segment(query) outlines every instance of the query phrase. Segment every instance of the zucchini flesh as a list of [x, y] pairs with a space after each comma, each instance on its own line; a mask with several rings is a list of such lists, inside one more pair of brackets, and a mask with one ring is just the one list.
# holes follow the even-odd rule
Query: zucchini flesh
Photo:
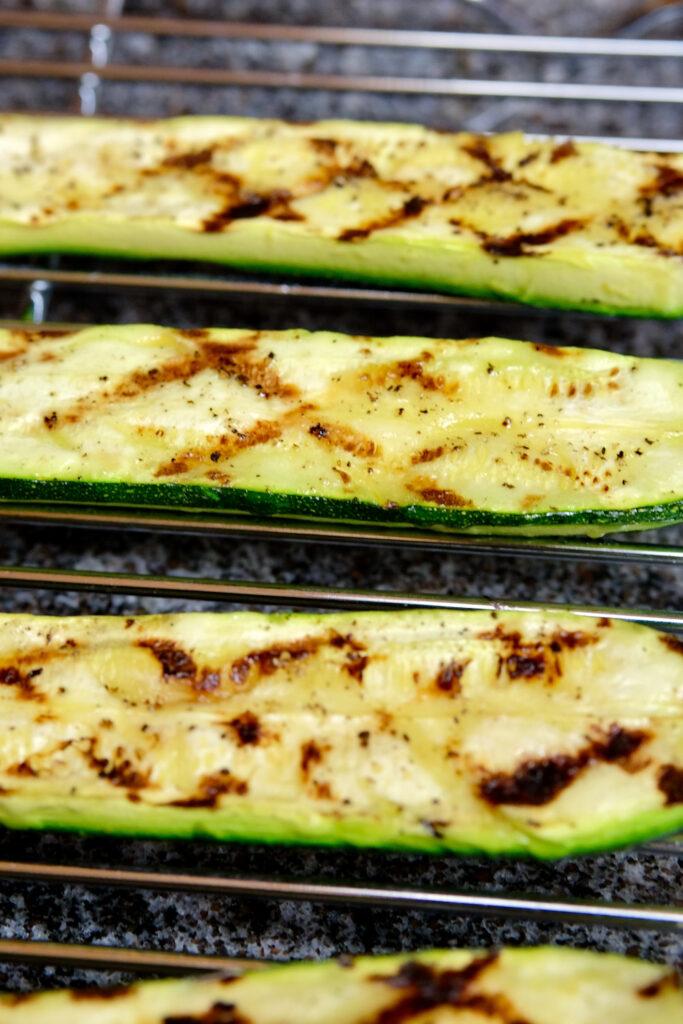
[[90, 328], [67, 333], [0, 331], [0, 499], [192, 508], [438, 527], [479, 532], [592, 534], [669, 524], [683, 519], [683, 362], [624, 357], [602, 351], [549, 347], [493, 338], [456, 341], [404, 337], [381, 339], [299, 331], [181, 330], [140, 325]]
[[3, 727], [0, 755], [0, 822], [13, 827], [74, 829], [118, 833], [388, 847], [419, 850], [529, 854], [547, 858], [649, 838], [683, 826], [683, 644], [674, 637], [629, 624], [546, 613], [505, 614], [413, 611], [332, 615], [191, 614], [162, 616], [57, 618], [8, 615], [0, 617], [0, 693]]
[[544, 305], [659, 316], [683, 316], [683, 155], [631, 152], [601, 144], [530, 140], [518, 133], [491, 137], [434, 132], [418, 126], [327, 121], [307, 125], [224, 117], [187, 117], [149, 123], [8, 115], [0, 119], [0, 252], [11, 253], [56, 251], [215, 260], [246, 268], [296, 271], [507, 298]]
[[160, 980], [109, 990], [64, 990], [26, 996], [0, 996], [0, 1024], [231, 1024], [388, 1024], [406, 1024], [410, 1021], [450, 1022], [503, 1021], [518, 1024], [601, 1024], [612, 1020], [621, 1024], [680, 1024], [683, 998], [675, 972], [662, 966], [617, 955], [564, 948], [540, 947], [495, 952], [454, 950], [274, 966], [238, 977]]

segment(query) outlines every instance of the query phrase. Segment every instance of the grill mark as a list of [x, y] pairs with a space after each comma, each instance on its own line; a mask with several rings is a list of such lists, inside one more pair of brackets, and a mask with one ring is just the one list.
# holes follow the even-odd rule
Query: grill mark
[[94, 1000], [112, 1000], [127, 996], [132, 992], [131, 987], [125, 986], [107, 986], [109, 987], [97, 988], [91, 987], [77, 988], [68, 990], [69, 997], [75, 1001]]
[[288, 661], [298, 661], [312, 656], [328, 640], [318, 637], [308, 637], [288, 645], [280, 644], [264, 649], [252, 651], [234, 661], [230, 670], [230, 679], [238, 686], [243, 686], [254, 668], [258, 676], [268, 676], [273, 674], [279, 669], [287, 666]]
[[[559, 754], [545, 758], [524, 760], [512, 773], [499, 772], [487, 773], [479, 785], [479, 794], [488, 802], [494, 805], [514, 805], [545, 806], [556, 797], [590, 764], [602, 760], [628, 770], [628, 759], [651, 735], [641, 730], [630, 731], [613, 722], [605, 736], [597, 738], [575, 754]], [[683, 774], [682, 770], [680, 798], [683, 802]]]
[[183, 650], [174, 642], [169, 640], [140, 640], [136, 646], [150, 650], [162, 667], [164, 678], [190, 679], [197, 676], [197, 665], [189, 654]]
[[290, 190], [274, 190], [267, 194], [249, 193], [244, 193], [237, 197], [232, 196], [227, 205], [212, 214], [202, 222], [202, 230], [206, 233], [222, 232], [235, 220], [249, 219], [259, 217], [266, 214], [274, 219], [300, 221], [305, 219], [302, 215], [291, 209], [289, 204], [293, 197]]
[[415, 485], [409, 485], [408, 489], [419, 496], [426, 502], [435, 504], [444, 507], [470, 508], [474, 507], [472, 501], [463, 497], [452, 490], [433, 487], [420, 488]]
[[655, 981], [637, 990], [637, 995], [643, 998], [653, 998], [659, 995], [665, 989], [670, 987], [675, 991], [682, 987], [677, 974], [673, 971], [664, 975]]
[[539, 343], [535, 343], [533, 347], [535, 351], [540, 352], [546, 355], [557, 358], [565, 358], [570, 354], [566, 349], [556, 346]]
[[309, 434], [333, 447], [340, 447], [345, 451], [360, 458], [371, 458], [381, 454], [381, 448], [376, 442], [349, 426], [344, 426], [333, 424], [324, 424], [319, 422], [309, 427]]
[[470, 1009], [475, 1013], [494, 1017], [506, 1024], [526, 1024], [505, 996], [473, 993], [469, 989], [475, 980], [498, 959], [496, 953], [475, 959], [463, 969], [438, 971], [432, 966], [411, 961], [402, 965], [394, 976], [374, 976], [370, 979], [406, 992], [397, 1002], [376, 1013], [366, 1024], [401, 1024], [443, 1006], [461, 1009]]
[[497, 182], [510, 181], [512, 177], [510, 173], [506, 171], [498, 159], [491, 154], [486, 141], [484, 137], [479, 137], [472, 144], [461, 147], [465, 153], [484, 164], [487, 168], [489, 172], [488, 179]]
[[660, 642], [670, 649], [672, 652], [683, 655], [683, 639], [667, 634], [660, 634], [658, 638]]
[[311, 766], [321, 763], [323, 756], [323, 752], [313, 739], [301, 745], [301, 751], [300, 766], [303, 777], [306, 779], [310, 776]]
[[203, 776], [198, 785], [198, 793], [193, 796], [171, 802], [170, 806], [193, 808], [208, 808], [213, 809], [217, 806], [219, 797], [224, 794], [245, 795], [248, 791], [248, 783], [233, 776], [228, 769], [221, 769], [219, 772]]
[[430, 204], [430, 200], [415, 195], [405, 201], [400, 208], [364, 225], [345, 229], [337, 236], [337, 240], [343, 242], [355, 242], [365, 239], [376, 231], [394, 227], [404, 221], [419, 216], [425, 207]]
[[87, 749], [81, 751], [90, 768], [101, 778], [109, 782], [114, 786], [134, 791], [145, 788], [149, 784], [150, 770], [142, 771], [135, 767], [130, 759], [122, 757], [101, 757], [96, 754], [97, 741], [93, 738], [89, 742]]
[[441, 457], [444, 452], [443, 446], [439, 446], [436, 448], [430, 449], [426, 448], [411, 457], [411, 463], [414, 465], [426, 463], [434, 461]]
[[45, 694], [41, 693], [31, 681], [43, 672], [43, 668], [34, 668], [24, 672], [17, 666], [11, 665], [0, 669], [0, 685], [15, 686], [17, 695], [22, 699], [42, 702], [46, 700]]
[[[258, 420], [243, 434], [222, 435], [219, 439], [212, 439], [209, 444], [180, 453], [158, 466], [154, 474], [157, 478], [179, 475], [188, 472], [196, 466], [204, 464], [208, 461], [212, 463], [231, 457], [244, 450], [273, 441], [283, 434], [283, 422]], [[217, 471], [207, 474], [214, 482], [224, 485], [230, 484], [230, 477]]]
[[660, 790], [666, 797], [666, 805], [670, 806], [683, 803], [683, 767], [679, 767], [672, 764], [668, 764], [660, 767], [658, 774], [658, 786]]
[[231, 720], [228, 724], [236, 733], [239, 746], [252, 745], [257, 745], [260, 741], [262, 734], [261, 726], [258, 717], [248, 710], [241, 715]]
[[460, 693], [462, 688], [461, 683], [462, 676], [471, 659], [469, 659], [464, 662], [457, 663], [453, 660], [440, 668], [435, 681], [435, 687], [442, 692], [449, 693], [454, 696]]
[[549, 160], [550, 164], [555, 164], [573, 156], [577, 155], [578, 152], [574, 141], [570, 139], [555, 147], [552, 152]]
[[[529, 251], [529, 247], [548, 245], [557, 239], [565, 236], [583, 227], [586, 221], [580, 219], [573, 218], [562, 220], [540, 231], [534, 232], [517, 232], [507, 237], [486, 235], [482, 239], [482, 248], [491, 255], [515, 257], [529, 254], [539, 255]], [[483, 232], [477, 232], [481, 237]]]
[[175, 168], [191, 170], [203, 165], [210, 164], [212, 160], [215, 151], [214, 147], [207, 147], [200, 150], [180, 153], [167, 156], [162, 162], [161, 166], [165, 168]]
[[640, 194], [647, 197], [660, 196], [668, 197], [683, 191], [683, 174], [672, 166], [660, 164], [654, 166], [656, 177], [650, 182], [640, 187]]

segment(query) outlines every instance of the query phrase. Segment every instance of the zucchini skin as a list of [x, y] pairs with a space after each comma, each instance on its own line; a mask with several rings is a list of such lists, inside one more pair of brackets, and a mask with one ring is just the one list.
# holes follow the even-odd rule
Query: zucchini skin
[[509, 614], [412, 612], [330, 615], [261, 615], [248, 613], [54, 619], [21, 615], [0, 617], [0, 699], [6, 731], [0, 749], [0, 822], [15, 828], [48, 828], [121, 834], [374, 847], [432, 852], [508, 854], [552, 858], [646, 839], [683, 827], [683, 730], [679, 705], [683, 684], [683, 645], [675, 638], [629, 624], [541, 613]]
[[244, 1021], [250, 1024], [289, 1024], [293, 1019], [305, 1024], [378, 1024], [389, 1019], [404, 1022], [424, 1020], [426, 1011], [435, 1024], [476, 1019], [514, 1020], [530, 1024], [604, 1024], [607, 1020], [628, 1024], [678, 1024], [683, 1010], [683, 997], [677, 977], [670, 968], [614, 954], [549, 946], [513, 949], [505, 948], [494, 952], [453, 949], [276, 966], [250, 971], [239, 977], [209, 977], [149, 981], [109, 990], [65, 990], [17, 996], [0, 995], [0, 1024], [90, 1024], [116, 1020], [117, 1024], [158, 1024]]
[[58, 335], [0, 330], [0, 501], [160, 507], [400, 525], [489, 533], [590, 534], [663, 526], [683, 520], [683, 363], [638, 359], [597, 351], [548, 347], [493, 338], [456, 341], [415, 338], [362, 339], [328, 332], [220, 330], [183, 331], [144, 325], [90, 328]]
[[596, 144], [541, 142], [514, 133], [495, 137], [433, 132], [417, 126], [326, 121], [311, 125], [233, 118], [181, 118], [149, 123], [9, 116], [0, 119], [0, 195], [0, 251], [114, 254], [134, 258], [187, 258], [222, 262], [247, 269], [298, 272], [521, 301], [540, 306], [654, 317], [683, 316], [683, 221], [677, 196], [683, 161], [677, 154], [634, 153]]

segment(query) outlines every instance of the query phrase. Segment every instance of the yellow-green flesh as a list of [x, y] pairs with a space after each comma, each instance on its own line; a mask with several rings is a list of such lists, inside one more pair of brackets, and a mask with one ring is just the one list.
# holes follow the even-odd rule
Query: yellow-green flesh
[[634, 358], [593, 350], [548, 347], [493, 338], [458, 341], [403, 337], [381, 339], [299, 331], [182, 330], [149, 326], [109, 326], [56, 335], [0, 330], [0, 493], [5, 499], [203, 507], [352, 520], [369, 519], [485, 531], [601, 533], [680, 521], [683, 517], [683, 362]]
[[3, 725], [0, 753], [0, 821], [12, 826], [69, 828], [155, 835], [204, 835], [222, 838], [530, 854], [547, 857], [644, 838], [683, 826], [683, 647], [678, 639], [633, 625], [568, 615], [412, 612], [331, 615], [196, 614], [129, 618], [45, 618], [22, 615], [0, 617], [0, 703]]
[[411, 1021], [472, 1024], [487, 1021], [521, 1024], [644, 1024], [680, 1024], [683, 1012], [683, 996], [674, 973], [664, 967], [616, 955], [560, 948], [543, 947], [524, 949], [505, 949], [496, 954], [458, 950], [359, 958], [346, 965], [333, 962], [272, 967], [237, 978], [186, 979], [155, 981], [98, 994], [95, 990], [58, 991], [26, 997], [0, 996], [0, 1024], [191, 1024], [293, 1024], [406, 1024]]
[[216, 260], [240, 266], [335, 275], [504, 297], [543, 304], [668, 316], [683, 315], [683, 155], [634, 152], [604, 145], [531, 140], [518, 133], [489, 137], [434, 132], [418, 126], [330, 121], [304, 125], [226, 117], [188, 117], [150, 123], [11, 115], [0, 118], [0, 252], [69, 251]]

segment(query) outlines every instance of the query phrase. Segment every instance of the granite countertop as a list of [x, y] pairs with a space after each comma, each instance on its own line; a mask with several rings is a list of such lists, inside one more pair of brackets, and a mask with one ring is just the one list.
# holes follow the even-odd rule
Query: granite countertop
[[[286, 959], [446, 945], [555, 942], [627, 952], [683, 966], [683, 938], [674, 934], [432, 913], [166, 893], [111, 891], [74, 885], [49, 886], [0, 881], [0, 936]], [[681, 607], [683, 572], [675, 566], [575, 564], [538, 558], [500, 558], [386, 549], [374, 552], [331, 545], [162, 536], [151, 534], [1, 526], [0, 563], [271, 581], [666, 609]], [[173, 843], [0, 832], [0, 858], [229, 873], [260, 873], [496, 892], [529, 892], [569, 898], [667, 904], [682, 900], [681, 867], [676, 857], [637, 850], [544, 864], [505, 860], [234, 846], [196, 842]], [[371, 334], [410, 333], [453, 337], [497, 333], [551, 343], [587, 344], [627, 353], [681, 357], [683, 323], [613, 320], [567, 314], [427, 312], [225, 298], [216, 299], [135, 293], [76, 293], [65, 288], [54, 292], [47, 316], [54, 321], [161, 322], [182, 326], [317, 327]], [[421, 121], [453, 128], [465, 123], [481, 130], [512, 127], [567, 132], [681, 136], [681, 109], [613, 105], [474, 101], [447, 98], [315, 93], [103, 82], [98, 93], [99, 112], [135, 116], [220, 111], [308, 118], [328, 115]], [[161, 38], [138, 33], [114, 38], [111, 59], [121, 63], [167, 61], [209, 66], [228, 60], [234, 65], [382, 73], [526, 77], [539, 65], [527, 56], [403, 52], [378, 51], [371, 69], [364, 50], [296, 44], [278, 49], [269, 43]], [[3, 590], [0, 608], [51, 613], [161, 611], [220, 607], [210, 603], [26, 590]], [[332, 7], [310, 1], [281, 3], [129, 0], [124, 12], [317, 22], [333, 18]], [[519, 27], [561, 32], [597, 31], [625, 9], [620, 0], [581, 0], [562, 8], [553, 2], [510, 0], [497, 8], [519, 19]], [[478, 5], [435, 0], [416, 5], [405, 0], [383, 0], [372, 7], [373, 24], [487, 30], [496, 27]], [[557, 57], [544, 65], [550, 79], [644, 81], [657, 73], [659, 84], [680, 83], [680, 65], [666, 60], [654, 69], [636, 61], [626, 70], [601, 57], [585, 61]], [[76, 83], [13, 79], [3, 89], [4, 108], [78, 110]], [[0, 34], [0, 56], [81, 57], [88, 37], [26, 30]], [[91, 972], [2, 966], [0, 987], [22, 988], [106, 977]], [[0, 288], [0, 316], [17, 317], [26, 305], [25, 291]], [[349, 23], [368, 24], [368, 4], [347, 3]], [[683, 529], [673, 528], [646, 539], [683, 546]], [[93, 4], [43, 2], [35, 7], [90, 10]]]

